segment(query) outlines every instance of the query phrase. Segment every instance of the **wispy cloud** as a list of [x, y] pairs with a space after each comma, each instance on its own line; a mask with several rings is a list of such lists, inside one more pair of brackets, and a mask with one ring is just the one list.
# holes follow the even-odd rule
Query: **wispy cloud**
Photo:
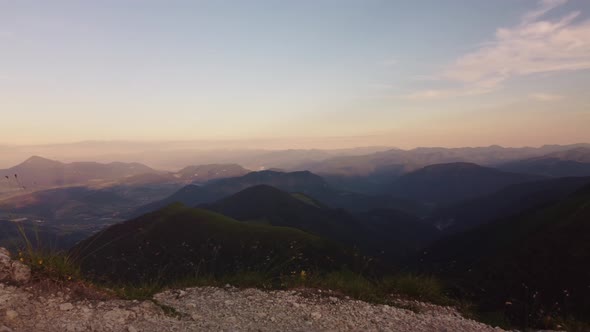
[[455, 89], [438, 89], [424, 90], [412, 93], [405, 96], [406, 99], [418, 100], [429, 99], [438, 99], [459, 97], [466, 96], [478, 95], [483, 94], [490, 92], [490, 89], [480, 88], [472, 88], [470, 89], [459, 88]]
[[[437, 76], [444, 80], [462, 86], [453, 94], [439, 92], [440, 97], [462, 95], [470, 95], [475, 93], [490, 92], [500, 88], [505, 81], [515, 77], [541, 73], [572, 71], [590, 69], [590, 21], [575, 21], [580, 15], [579, 11], [571, 12], [557, 19], [551, 20], [545, 18], [546, 14], [557, 7], [562, 6], [568, 0], [541, 0], [535, 9], [523, 15], [518, 25], [511, 27], [497, 29], [493, 40], [482, 44], [475, 50], [460, 57]], [[433, 96], [438, 94], [434, 91], [413, 93], [417, 95]]]
[[565, 98], [565, 96], [556, 94], [540, 93], [531, 93], [530, 95], [529, 93], [529, 98], [534, 100], [546, 102], [550, 102], [557, 101], [561, 100]]

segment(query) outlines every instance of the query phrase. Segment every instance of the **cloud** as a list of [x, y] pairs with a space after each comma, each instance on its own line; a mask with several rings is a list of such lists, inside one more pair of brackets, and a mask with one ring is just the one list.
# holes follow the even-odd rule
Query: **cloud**
[[[576, 21], [580, 15], [579, 11], [571, 12], [564, 16], [552, 20], [544, 18], [548, 12], [566, 3], [568, 0], [540, 0], [537, 8], [523, 15], [520, 22], [516, 26], [497, 29], [493, 40], [482, 44], [475, 50], [460, 57], [437, 76], [449, 83], [458, 84], [464, 91], [484, 91], [491, 92], [501, 87], [504, 82], [512, 78], [542, 73], [575, 71], [590, 69], [590, 21]], [[428, 95], [437, 95], [432, 90]], [[441, 96], [450, 95], [440, 92]]]
[[534, 100], [546, 102], [558, 101], [563, 99], [566, 97], [562, 95], [553, 94], [541, 93], [531, 93], [533, 94], [529, 94], [529, 98]]
[[405, 96], [403, 96], [407, 99], [415, 100], [430, 99], [439, 99], [459, 97], [466, 96], [478, 95], [488, 93], [492, 90], [482, 88], [475, 88], [467, 89], [468, 88], [448, 89], [438, 89], [425, 90], [412, 93]]

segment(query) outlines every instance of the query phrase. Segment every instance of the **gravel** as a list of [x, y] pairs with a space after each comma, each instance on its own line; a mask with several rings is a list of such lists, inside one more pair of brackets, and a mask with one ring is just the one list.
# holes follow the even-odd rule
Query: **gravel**
[[118, 331], [129, 332], [152, 331], [156, 332], [181, 331], [447, 331], [503, 331], [492, 327], [464, 318], [453, 308], [415, 302], [412, 307], [419, 308], [417, 312], [387, 305], [378, 305], [352, 299], [326, 295], [315, 290], [304, 289], [293, 291], [266, 291], [254, 289], [239, 289], [228, 286], [221, 288], [207, 287], [168, 291], [155, 295], [153, 301], [95, 300], [78, 296], [68, 289], [53, 292], [46, 290], [41, 292], [33, 286], [10, 286], [0, 283], [0, 331], [24, 332], [33, 331]]

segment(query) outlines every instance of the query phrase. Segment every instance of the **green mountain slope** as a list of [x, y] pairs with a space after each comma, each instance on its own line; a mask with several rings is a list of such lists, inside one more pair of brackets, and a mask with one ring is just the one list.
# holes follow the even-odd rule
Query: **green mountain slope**
[[352, 257], [340, 246], [299, 230], [283, 227], [244, 223], [207, 210], [186, 207], [180, 204], [174, 204], [163, 209], [111, 227], [78, 244], [72, 251], [80, 262], [84, 273], [99, 279], [137, 281], [145, 281], [157, 278], [166, 281], [198, 275], [221, 275], [247, 271], [256, 271], [276, 275], [289, 274], [294, 271], [338, 268], [351, 263]]

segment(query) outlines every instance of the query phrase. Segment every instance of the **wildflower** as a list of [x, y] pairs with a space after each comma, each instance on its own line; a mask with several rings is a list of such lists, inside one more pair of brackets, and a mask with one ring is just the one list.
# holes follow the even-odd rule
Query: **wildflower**
[[306, 272], [307, 271], [303, 270], [300, 272], [300, 275], [301, 279], [305, 280], [307, 276]]
[[22, 262], [24, 262], [24, 258], [23, 259], [22, 257], [18, 259]]
[[42, 265], [43, 264], [43, 260], [41, 259], [39, 259], [38, 262], [39, 265]]

